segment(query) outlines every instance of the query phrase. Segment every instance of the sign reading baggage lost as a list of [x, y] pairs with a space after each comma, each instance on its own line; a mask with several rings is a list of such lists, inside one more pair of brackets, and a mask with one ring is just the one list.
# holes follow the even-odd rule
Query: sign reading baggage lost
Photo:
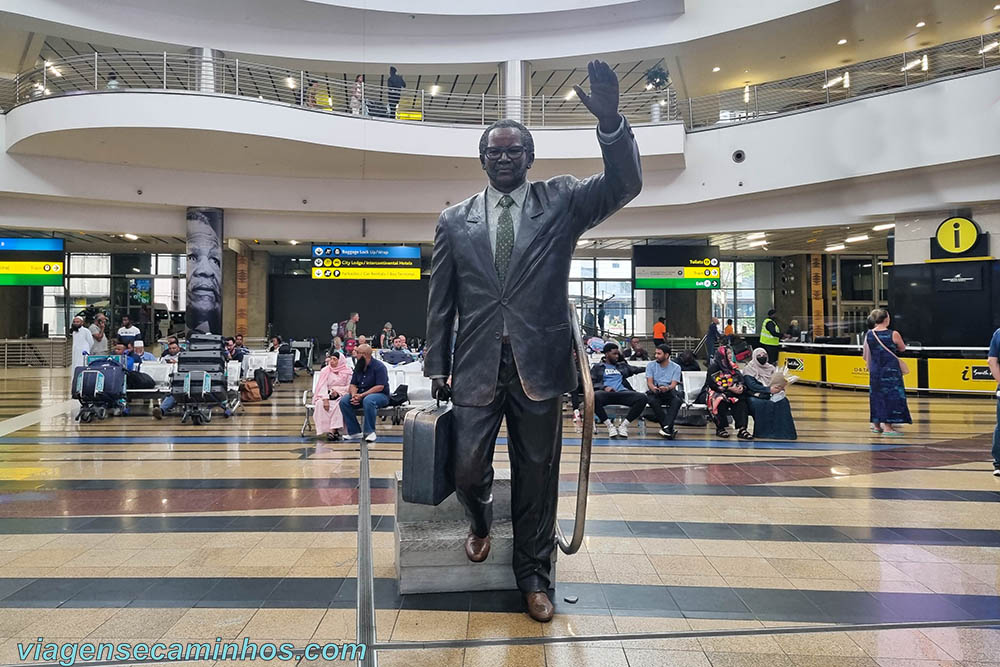
[[356, 246], [314, 245], [312, 249], [312, 273], [312, 279], [353, 280], [420, 280], [420, 248], [416, 246]]
[[718, 248], [714, 246], [633, 246], [633, 279], [635, 289], [719, 289], [721, 285], [721, 274]]

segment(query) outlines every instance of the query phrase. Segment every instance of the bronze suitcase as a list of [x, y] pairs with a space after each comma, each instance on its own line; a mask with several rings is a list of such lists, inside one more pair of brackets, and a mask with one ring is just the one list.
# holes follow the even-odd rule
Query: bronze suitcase
[[405, 502], [429, 505], [438, 505], [454, 491], [454, 480], [449, 464], [452, 447], [453, 417], [451, 402], [444, 405], [437, 405], [409, 411], [405, 416], [403, 431], [402, 495]]

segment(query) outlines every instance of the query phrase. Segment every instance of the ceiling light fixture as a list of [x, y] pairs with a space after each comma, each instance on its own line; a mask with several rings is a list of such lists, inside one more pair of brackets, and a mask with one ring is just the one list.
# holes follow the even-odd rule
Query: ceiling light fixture
[[766, 232], [755, 232], [749, 234], [746, 236], [747, 240], [750, 240], [762, 238], [766, 236]]
[[924, 21], [920, 21], [916, 24], [916, 28], [922, 28], [926, 26], [926, 24]]
[[718, 66], [714, 66], [716, 67], [713, 67], [712, 72], [715, 73], [719, 72], [722, 69]]
[[576, 95], [575, 90], [571, 90], [566, 94], [565, 98], [566, 100], [570, 100], [571, 99]]
[[591, 241], [586, 239], [582, 239], [578, 240], [577, 245], [579, 247], [583, 246], [588, 245], [592, 242]]
[[882, 231], [895, 228], [895, 223], [885, 223], [883, 224], [876, 225], [872, 228], [874, 232], [875, 231]]
[[289, 88], [294, 89], [296, 88], [297, 84], [296, 80], [292, 77], [290, 76], [286, 78], [286, 84]]
[[978, 53], [981, 55], [995, 49], [1000, 46], [1000, 42], [996, 41], [993, 41], [982, 48]]
[[847, 44], [847, 39], [842, 38], [836, 43], [839, 45], [843, 45]]
[[841, 75], [827, 81], [822, 87], [822, 89], [826, 89], [834, 86], [840, 83], [844, 80], [844, 77]]
[[662, 106], [666, 106], [667, 103], [665, 99], [661, 99], [660, 101], [659, 99], [659, 105]]
[[921, 59], [921, 70], [924, 71], [928, 71], [928, 67], [929, 63], [928, 61], [928, 57], [925, 53]]
[[131, 233], [127, 233], [123, 235], [127, 240], [134, 241], [138, 240], [139, 237], [136, 235]]
[[646, 90], [650, 90], [653, 88], [653, 84], [651, 83], [647, 83], [645, 87]]
[[743, 100], [745, 104], [749, 104], [750, 92], [750, 87], [748, 83], [744, 88], [743, 95]]
[[825, 251], [828, 252], [832, 252], [842, 250], [847, 247], [843, 244], [838, 244], [834, 245], [826, 246]]
[[920, 65], [921, 65], [922, 59], [916, 59], [907, 63], [901, 70], [903, 72], [911, 70]]
[[763, 246], [767, 244], [769, 242], [765, 239], [761, 239], [763, 240], [754, 241], [748, 244], [748, 247], [754, 247]]
[[993, 7], [994, 12], [995, 11], [1000, 11], [1000, 4], [998, 4]]
[[849, 72], [845, 72], [843, 78], [843, 88], [846, 89], [850, 88], [850, 77]]
[[431, 86], [430, 91], [429, 91], [431, 96], [436, 96], [440, 91], [440, 85], [436, 84], [435, 84]]
[[292, 239], [294, 240], [290, 240], [290, 244], [294, 246], [299, 244], [299, 241]]
[[860, 235], [849, 237], [844, 241], [847, 243], [852, 243], [864, 241], [868, 240], [869, 236], [866, 234], [862, 234], [864, 235]]

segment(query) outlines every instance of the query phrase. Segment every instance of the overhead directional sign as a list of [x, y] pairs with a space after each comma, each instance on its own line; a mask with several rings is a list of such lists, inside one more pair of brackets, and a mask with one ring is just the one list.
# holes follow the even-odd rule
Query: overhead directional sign
[[721, 285], [721, 274], [717, 246], [633, 246], [633, 276], [635, 289], [719, 289]]
[[313, 245], [312, 250], [312, 270], [311, 274], [313, 279], [352, 280], [420, 280], [420, 248], [415, 246], [351, 246]]
[[52, 238], [0, 238], [0, 285], [62, 286], [64, 281], [65, 263], [64, 240]]

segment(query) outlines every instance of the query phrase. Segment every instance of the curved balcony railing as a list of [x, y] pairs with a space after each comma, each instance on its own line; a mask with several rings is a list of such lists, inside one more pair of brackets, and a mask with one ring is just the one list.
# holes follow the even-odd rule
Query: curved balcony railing
[[[228, 59], [166, 53], [94, 53], [46, 63], [43, 67], [19, 74], [14, 81], [0, 80], [0, 112], [42, 97], [100, 91], [185, 91], [203, 94], [244, 97], [334, 113], [426, 123], [486, 125], [500, 118], [518, 118], [531, 127], [590, 126], [594, 120], [576, 97], [469, 95], [439, 92], [433, 87], [421, 89], [394, 89], [366, 84], [359, 86], [345, 78]], [[707, 96], [678, 100], [672, 87], [622, 95], [621, 108], [632, 124], [655, 124], [682, 120], [688, 129], [701, 130], [772, 117], [882, 93], [946, 77], [1000, 66], [1000, 32], [772, 82], [748, 85]]]
[[[0, 90], [0, 108], [6, 109], [44, 97], [95, 92], [156, 91], [182, 91], [213, 95], [243, 97], [333, 113], [427, 123], [485, 125], [501, 118], [519, 118], [528, 126], [591, 126], [594, 119], [576, 97], [535, 97], [511, 98], [495, 95], [467, 95], [439, 92], [434, 87], [418, 89], [393, 89], [300, 70], [294, 70], [232, 59], [172, 53], [95, 53], [46, 62], [45, 66], [17, 75], [11, 90]], [[622, 95], [620, 104], [622, 111], [633, 124], [679, 121], [675, 92], [670, 88]]]
[[704, 129], [755, 120], [894, 90], [940, 78], [1000, 66], [1000, 33], [994, 33], [874, 60], [845, 65], [841, 68], [807, 74], [787, 79], [722, 91], [713, 95], [681, 100], [678, 107], [688, 129]]

